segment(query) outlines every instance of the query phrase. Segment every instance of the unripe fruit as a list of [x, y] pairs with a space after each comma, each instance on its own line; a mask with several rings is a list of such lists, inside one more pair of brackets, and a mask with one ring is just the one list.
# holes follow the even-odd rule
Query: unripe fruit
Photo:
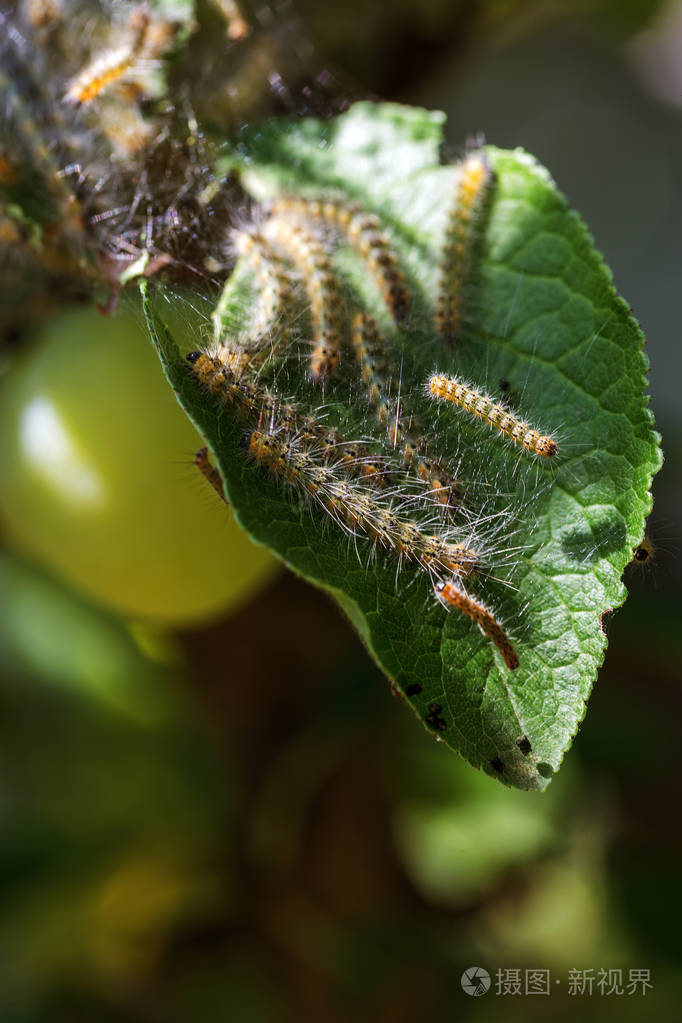
[[106, 318], [91, 308], [77, 308], [47, 322], [12, 365], [0, 385], [0, 520], [9, 540], [90, 597], [122, 615], [180, 626], [199, 621], [243, 603], [272, 573], [277, 563], [268, 551], [252, 542], [192, 464], [193, 455], [204, 443], [175, 400], [148, 339], [140, 314], [125, 308]]

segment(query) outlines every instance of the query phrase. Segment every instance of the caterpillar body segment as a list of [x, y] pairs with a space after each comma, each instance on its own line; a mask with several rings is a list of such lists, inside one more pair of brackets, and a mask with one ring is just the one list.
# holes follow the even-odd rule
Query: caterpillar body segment
[[315, 381], [324, 381], [335, 374], [340, 360], [343, 337], [343, 314], [344, 304], [338, 277], [325, 246], [303, 221], [295, 217], [282, 214], [272, 216], [263, 224], [263, 236], [293, 262], [302, 277], [310, 305], [314, 332], [314, 346], [311, 356], [311, 375]]
[[519, 419], [502, 406], [497, 404], [491, 399], [463, 383], [456, 378], [438, 374], [429, 377], [428, 390], [431, 397], [454, 404], [487, 423], [529, 451], [542, 457], [551, 458], [555, 456], [558, 449], [556, 441], [552, 438], [542, 434], [527, 423]]
[[428, 439], [423, 432], [417, 433], [420, 429], [420, 424], [416, 417], [407, 415], [403, 409], [399, 409], [396, 402], [395, 413], [389, 422], [389, 432], [391, 444], [402, 452], [404, 463], [418, 479], [427, 484], [439, 505], [450, 508], [458, 506], [462, 499], [462, 493], [455, 476], [444, 467], [441, 459], [432, 453]]
[[516, 670], [519, 665], [519, 659], [511, 641], [493, 615], [479, 602], [468, 596], [458, 584], [456, 580], [440, 581], [435, 584], [435, 591], [438, 598], [447, 608], [455, 608], [470, 617], [492, 641], [497, 648], [510, 671]]
[[[244, 352], [248, 352], [252, 369], [259, 367], [269, 358], [286, 349], [294, 338], [294, 311], [298, 303], [295, 280], [286, 266], [260, 232], [243, 232], [237, 233], [234, 238], [236, 250], [248, 263], [255, 275], [254, 281], [256, 294], [255, 307], [250, 316], [247, 335], [240, 338], [240, 345]], [[215, 320], [218, 336], [222, 333], [220, 310], [216, 310]]]
[[404, 450], [414, 473], [421, 480], [427, 484], [436, 501], [445, 508], [457, 507], [461, 502], [463, 494], [455, 476], [446, 470], [440, 459], [432, 457], [429, 453], [427, 444], [424, 438], [416, 438], [408, 434], [405, 439]]
[[76, 106], [85, 106], [101, 95], [130, 71], [136, 61], [144, 54], [147, 35], [151, 21], [148, 11], [141, 7], [136, 7], [131, 14], [130, 37], [125, 44], [99, 54], [78, 75], [73, 78], [65, 95], [66, 102]]
[[141, 76], [172, 48], [176, 41], [182, 21], [172, 17], [152, 17], [147, 7], [135, 4], [132, 8], [129, 18], [128, 37], [118, 45], [99, 53], [72, 79], [64, 96], [65, 102], [77, 108], [87, 107], [96, 100], [112, 91], [113, 87], [125, 85], [125, 89], [117, 89], [124, 98], [137, 98], [142, 90]]
[[130, 68], [135, 58], [135, 51], [128, 47], [122, 47], [101, 55], [90, 65], [81, 72], [71, 83], [64, 98], [73, 105], [85, 105], [91, 102], [125, 74]]
[[252, 366], [254, 359], [253, 353], [246, 347], [237, 343], [220, 345], [216, 350], [217, 357], [222, 365], [230, 370], [235, 382], [243, 380], [246, 372]]
[[227, 503], [224, 491], [222, 479], [218, 470], [211, 462], [208, 456], [208, 450], [205, 446], [195, 453], [194, 463], [204, 477], [216, 492], [223, 502]]
[[464, 544], [450, 542], [441, 537], [426, 533], [417, 523], [400, 518], [391, 506], [379, 501], [357, 485], [339, 476], [335, 465], [321, 464], [312, 449], [277, 433], [255, 430], [247, 437], [248, 454], [257, 462], [268, 467], [276, 477], [291, 485], [300, 493], [315, 500], [336, 520], [355, 534], [364, 536], [380, 546], [438, 576], [445, 573], [465, 577], [476, 571], [480, 563], [479, 555]]
[[189, 353], [186, 357], [201, 385], [221, 401], [232, 406], [242, 417], [269, 429], [274, 429], [307, 445], [314, 444], [323, 462], [336, 461], [350, 474], [363, 478], [380, 488], [387, 487], [388, 470], [383, 461], [360, 442], [347, 442], [339, 431], [304, 413], [297, 404], [253, 383], [239, 375], [229, 360], [225, 360], [221, 349], [215, 354], [199, 351]]
[[384, 347], [380, 340], [377, 322], [366, 313], [359, 313], [353, 318], [352, 329], [352, 344], [362, 379], [366, 386], [366, 391], [369, 405], [375, 411], [379, 424], [387, 429], [391, 415], [391, 406], [388, 381], [389, 364]]
[[406, 413], [402, 401], [391, 396], [389, 384], [390, 360], [380, 335], [378, 326], [373, 317], [365, 313], [355, 315], [352, 326], [352, 343], [363, 381], [366, 386], [369, 405], [375, 412], [380, 426], [387, 431], [391, 446], [402, 453], [404, 463], [422, 482], [426, 483], [438, 503], [444, 506], [452, 506], [459, 503], [461, 496], [454, 477], [446, 470], [439, 459], [430, 453], [428, 443], [424, 437], [415, 437], [414, 430], [419, 428], [417, 420]]
[[316, 221], [335, 228], [345, 236], [351, 246], [363, 258], [376, 281], [385, 302], [397, 326], [404, 326], [408, 320], [410, 307], [409, 294], [399, 260], [376, 216], [363, 208], [361, 204], [338, 198], [325, 198], [309, 199], [297, 197], [283, 197], [273, 203], [273, 214], [293, 215], [311, 221]]
[[440, 278], [435, 317], [437, 332], [447, 340], [456, 340], [460, 332], [465, 314], [466, 289], [473, 269], [474, 257], [482, 219], [493, 180], [492, 169], [484, 152], [477, 151], [470, 154], [461, 164], [453, 206], [450, 212], [440, 264]]

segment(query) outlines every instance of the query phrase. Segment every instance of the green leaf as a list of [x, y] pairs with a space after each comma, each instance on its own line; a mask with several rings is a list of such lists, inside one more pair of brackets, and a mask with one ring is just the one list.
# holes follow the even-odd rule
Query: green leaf
[[[299, 497], [246, 458], [240, 441], [248, 424], [202, 389], [163, 323], [159, 292], [146, 294], [147, 319], [168, 377], [180, 401], [213, 450], [237, 518], [256, 540], [272, 548], [291, 568], [335, 596], [375, 658], [426, 725], [440, 719], [438, 737], [472, 763], [507, 784], [525, 789], [545, 787], [575, 735], [605, 650], [604, 614], [624, 601], [623, 571], [641, 537], [651, 505], [649, 486], [661, 458], [645, 391], [648, 363], [642, 351], [644, 339], [585, 228], [543, 168], [524, 152], [485, 148], [496, 179], [478, 246], [469, 326], [455, 347], [437, 338], [433, 323], [439, 256], [455, 192], [456, 168], [439, 164], [443, 115], [399, 106], [360, 103], [336, 120], [263, 123], [243, 134], [224, 161], [258, 202], [292, 191], [309, 196], [341, 191], [380, 215], [405, 269], [413, 303], [410, 326], [392, 336], [393, 372], [431, 433], [438, 452], [459, 468], [470, 518], [461, 520], [462, 536], [484, 552], [483, 571], [466, 582], [467, 591], [490, 607], [514, 641], [521, 667], [510, 673], [489, 640], [471, 619], [436, 602], [429, 574], [372, 547], [364, 537], [354, 541], [321, 509], [303, 505]], [[545, 460], [519, 449], [487, 425], [450, 406], [435, 406], [426, 395], [425, 381], [436, 368], [499, 398], [502, 390], [514, 411], [558, 439], [558, 457]], [[337, 384], [323, 391], [306, 379], [300, 356], [272, 366], [270, 379], [286, 394], [296, 393], [312, 412], [322, 406], [355, 437], [380, 435], [348, 352]], [[361, 262], [345, 246], [334, 253], [348, 292], [386, 323], [379, 294]], [[239, 266], [220, 301], [219, 323], [249, 322]], [[197, 335], [183, 338], [183, 353], [198, 346]], [[164, 293], [172, 313], [178, 304]]]

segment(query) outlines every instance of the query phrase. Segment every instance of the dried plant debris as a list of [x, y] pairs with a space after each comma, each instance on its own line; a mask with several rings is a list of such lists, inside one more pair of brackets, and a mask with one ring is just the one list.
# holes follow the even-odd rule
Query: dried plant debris
[[6, 266], [20, 259], [32, 268], [35, 290], [55, 281], [77, 293], [99, 293], [104, 304], [112, 305], [122, 284], [134, 276], [158, 274], [196, 286], [198, 280], [225, 280], [235, 256], [224, 248], [225, 229], [248, 208], [249, 199], [219, 166], [226, 134], [259, 114], [317, 108], [317, 104], [339, 109], [332, 76], [317, 68], [315, 91], [305, 85], [314, 60], [292, 15], [269, 10], [267, 4], [168, 2], [127, 3], [111, 0], [22, 0], [16, 4], [0, 4], [0, 273], [0, 287], [11, 291], [12, 271]]

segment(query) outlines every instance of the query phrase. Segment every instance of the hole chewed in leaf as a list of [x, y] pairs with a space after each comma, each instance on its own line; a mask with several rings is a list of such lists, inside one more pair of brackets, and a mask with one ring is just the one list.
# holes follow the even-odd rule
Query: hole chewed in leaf
[[523, 736], [516, 740], [516, 745], [524, 756], [529, 755], [532, 751], [532, 747], [530, 741], [527, 736]]

